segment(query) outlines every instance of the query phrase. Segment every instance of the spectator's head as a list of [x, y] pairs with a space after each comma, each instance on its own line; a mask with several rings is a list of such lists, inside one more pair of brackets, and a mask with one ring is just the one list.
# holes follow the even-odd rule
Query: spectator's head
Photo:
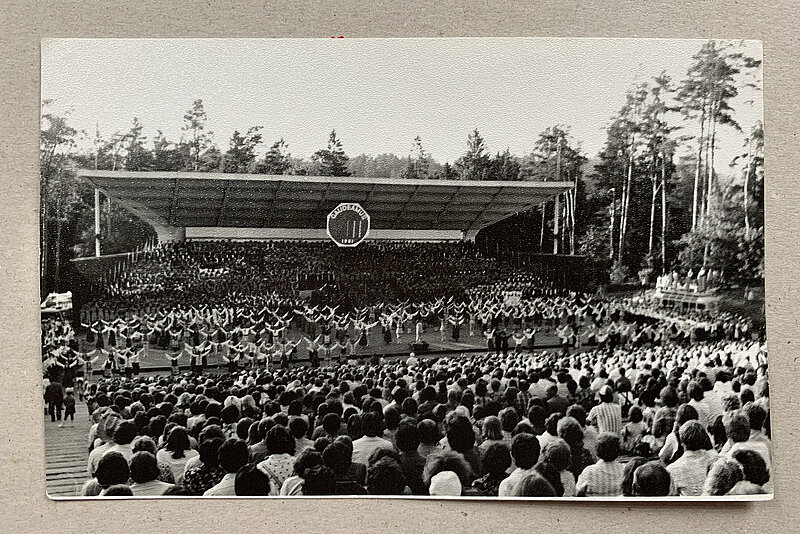
[[745, 413], [748, 417], [751, 430], [761, 431], [766, 421], [767, 415], [766, 411], [760, 406], [754, 403], [751, 403], [745, 406]]
[[620, 447], [619, 437], [615, 434], [608, 432], [603, 432], [598, 436], [597, 443], [597, 454], [598, 458], [604, 461], [609, 462], [616, 460], [619, 455]]
[[429, 488], [429, 496], [462, 496], [462, 487], [461, 482], [457, 474], [452, 471], [442, 471], [431, 477]]
[[235, 473], [248, 462], [249, 452], [245, 441], [237, 438], [229, 438], [219, 447], [218, 451], [219, 465], [228, 473]]
[[738, 410], [730, 414], [725, 424], [726, 434], [729, 440], [734, 443], [745, 442], [749, 440], [750, 432], [750, 423], [746, 414]]
[[304, 479], [303, 490], [303, 495], [331, 495], [335, 493], [336, 483], [334, 474], [332, 470], [324, 465], [318, 465], [306, 470]]
[[141, 452], [148, 452], [154, 455], [157, 453], [157, 447], [155, 441], [151, 437], [147, 436], [137, 436], [132, 443], [132, 453]]
[[634, 496], [640, 496], [653, 497], [666, 496], [669, 494], [672, 481], [669, 473], [663, 465], [657, 461], [650, 461], [639, 467], [634, 471], [632, 487], [632, 492]]
[[735, 451], [732, 456], [734, 460], [742, 466], [744, 480], [748, 481], [755, 485], [762, 486], [770, 480], [770, 474], [765, 461], [759, 453], [753, 450], [747, 449], [741, 449]]
[[475, 433], [472, 425], [468, 418], [455, 412], [449, 415], [447, 421], [447, 430], [446, 434], [449, 446], [456, 452], [465, 453], [469, 451], [474, 447], [475, 439]]
[[534, 435], [523, 433], [514, 437], [511, 444], [511, 455], [513, 458], [516, 466], [522, 469], [530, 469], [537, 463], [540, 452], [540, 446], [539, 441]]
[[336, 476], [339, 477], [346, 475], [349, 468], [352, 462], [351, 458], [352, 454], [349, 448], [341, 442], [334, 442], [327, 446], [322, 454], [323, 461], [327, 467], [331, 468]]
[[660, 393], [660, 397], [661, 403], [665, 406], [670, 408], [674, 408], [678, 404], [679, 400], [677, 393], [673, 387], [667, 386], [662, 389]]
[[562, 438], [569, 445], [571, 449], [575, 449], [583, 447], [584, 433], [578, 421], [571, 417], [564, 417], [559, 420], [557, 426], [557, 431], [558, 437]]
[[306, 448], [295, 456], [294, 469], [294, 473], [302, 478], [305, 478], [305, 473], [313, 467], [324, 464], [323, 455], [314, 449], [312, 448]]
[[725, 459], [718, 459], [711, 467], [706, 478], [703, 490], [704, 495], [718, 496], [727, 494], [736, 484], [744, 479], [742, 468], [738, 462]]
[[397, 431], [395, 437], [395, 444], [399, 451], [405, 453], [416, 451], [420, 443], [419, 432], [416, 425], [409, 423], [402, 423], [397, 427]]
[[623, 496], [633, 496], [633, 489], [632, 489], [634, 474], [637, 468], [643, 465], [649, 461], [647, 458], [640, 456], [635, 456], [626, 464], [623, 473], [623, 477], [621, 485]]
[[488, 416], [483, 420], [482, 429], [482, 438], [485, 440], [500, 440], [503, 438], [501, 422], [499, 418], [495, 416]]
[[390, 456], [383, 456], [376, 461], [369, 464], [367, 471], [367, 489], [370, 495], [402, 495], [406, 486], [405, 477], [400, 463], [394, 458]]
[[519, 417], [516, 411], [513, 407], [508, 407], [501, 410], [498, 415], [501, 423], [502, 430], [506, 432], [512, 432], [514, 428], [519, 422]]
[[505, 443], [493, 443], [485, 449], [482, 464], [483, 474], [488, 474], [494, 477], [501, 477], [511, 465], [511, 457], [509, 449]]
[[136, 426], [132, 421], [124, 420], [117, 425], [113, 435], [114, 442], [120, 445], [126, 445], [131, 443], [136, 438], [137, 434]]
[[236, 473], [234, 487], [236, 496], [269, 496], [271, 487], [269, 476], [259, 469], [256, 464], [244, 464]]
[[514, 488], [514, 496], [525, 497], [556, 497], [556, 492], [552, 485], [542, 476], [538, 473], [534, 472], [525, 475], [517, 484]]
[[266, 441], [267, 452], [271, 455], [286, 454], [293, 455], [295, 451], [295, 440], [286, 428], [277, 424], [267, 432]]
[[462, 487], [467, 487], [471, 482], [474, 477], [472, 469], [462, 454], [451, 451], [442, 451], [429, 456], [423, 470], [423, 481], [428, 488], [432, 479], [436, 474], [446, 471], [451, 471], [457, 474], [461, 483]]
[[157, 479], [160, 473], [157, 460], [155, 456], [149, 452], [136, 452], [131, 458], [129, 463], [130, 479], [135, 483], [144, 483]]
[[679, 430], [679, 437], [682, 444], [687, 451], [710, 450], [713, 446], [710, 437], [702, 425], [697, 421], [692, 420], [682, 424]]
[[362, 422], [362, 428], [363, 434], [367, 437], [377, 437], [382, 435], [383, 429], [383, 422], [381, 416], [374, 412], [371, 411], [363, 415]]
[[629, 410], [629, 419], [631, 423], [638, 423], [642, 422], [643, 418], [643, 414], [641, 409], [637, 406], [632, 406]]
[[188, 434], [185, 428], [176, 425], [169, 433], [165, 443], [164, 448], [171, 453], [171, 456], [175, 459], [179, 459], [184, 457], [184, 452], [191, 447]]
[[422, 419], [417, 425], [419, 432], [420, 443], [429, 446], [436, 444], [441, 438], [438, 427], [434, 421], [430, 419]]
[[690, 381], [687, 387], [687, 394], [689, 398], [693, 400], [698, 402], [703, 400], [704, 396], [704, 391], [700, 383], [695, 381]]
[[198, 449], [200, 461], [209, 469], [216, 468], [219, 464], [219, 450], [224, 441], [222, 438], [216, 437], [212, 437], [201, 442]]
[[557, 471], [562, 471], [568, 469], [571, 461], [571, 452], [567, 443], [563, 439], [558, 438], [547, 443], [541, 452], [542, 461], [545, 461]]
[[99, 460], [97, 468], [95, 472], [95, 477], [100, 485], [104, 489], [117, 484], [126, 484], [130, 477], [130, 472], [128, 463], [122, 454], [115, 452], [108, 452]]

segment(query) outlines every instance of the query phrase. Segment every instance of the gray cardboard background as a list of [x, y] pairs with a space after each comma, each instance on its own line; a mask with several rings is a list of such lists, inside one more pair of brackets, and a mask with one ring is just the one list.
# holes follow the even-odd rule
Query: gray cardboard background
[[[75, 0], [27, 2], [7, 0], [0, 10], [0, 224], [0, 464], [0, 532], [67, 532], [264, 530], [302, 532], [333, 531], [524, 531], [533, 528], [556, 532], [665, 532], [702, 531], [797, 532], [798, 501], [796, 472], [798, 401], [794, 397], [798, 365], [793, 346], [797, 344], [795, 310], [800, 303], [797, 284], [798, 226], [796, 175], [798, 168], [798, 9], [796, 0], [758, 1], [541, 1], [534, 4], [504, 1], [438, 2], [435, 7], [418, 2], [259, 2]], [[42, 37], [333, 37], [445, 36], [568, 36], [734, 38], [764, 40], [765, 114], [767, 158], [767, 294], [776, 475], [776, 500], [767, 503], [715, 505], [699, 503], [657, 504], [651, 503], [577, 504], [375, 500], [55, 502], [45, 497], [38, 322], [38, 198], [39, 42]]]

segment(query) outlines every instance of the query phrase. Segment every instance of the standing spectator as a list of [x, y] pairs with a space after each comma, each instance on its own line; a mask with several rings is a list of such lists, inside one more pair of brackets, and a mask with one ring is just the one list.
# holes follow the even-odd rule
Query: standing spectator
[[64, 389], [61, 383], [57, 380], [53, 380], [46, 387], [44, 393], [44, 400], [47, 405], [48, 412], [51, 418], [51, 422], [59, 421], [59, 427], [63, 426], [61, 423], [64, 398]]

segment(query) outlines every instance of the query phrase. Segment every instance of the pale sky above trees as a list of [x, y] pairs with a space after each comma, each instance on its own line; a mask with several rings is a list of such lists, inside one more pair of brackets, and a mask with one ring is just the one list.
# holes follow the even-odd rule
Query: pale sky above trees
[[[97, 124], [103, 137], [128, 130], [136, 115], [150, 140], [160, 128], [170, 140], [179, 141], [184, 114], [198, 97], [203, 101], [215, 142], [224, 150], [234, 130], [245, 131], [252, 126], [263, 126], [261, 154], [277, 139], [285, 138], [293, 155], [306, 158], [325, 145], [331, 130], [335, 128], [348, 155], [394, 153], [403, 158], [411, 151], [416, 135], [421, 137], [424, 148], [437, 162], [453, 161], [465, 152], [468, 133], [478, 127], [492, 154], [507, 149], [519, 156], [529, 153], [540, 133], [549, 126], [565, 123], [588, 157], [596, 156], [606, 139], [605, 128], [624, 102], [626, 90], [636, 81], [652, 77], [666, 70], [678, 84], [704, 40], [564, 39], [342, 39], [215, 40], [189, 39], [161, 40], [111, 40], [89, 39], [47, 40], [42, 43], [42, 98], [54, 100], [53, 112], [69, 111], [69, 124], [90, 134], [81, 144], [88, 150]], [[762, 115], [761, 93], [744, 91], [733, 103], [737, 119], [746, 133]], [[718, 171], [723, 173], [731, 159], [741, 152], [745, 135], [723, 127], [718, 136]], [[757, 59], [762, 58], [760, 42], [743, 42], [741, 51]]]

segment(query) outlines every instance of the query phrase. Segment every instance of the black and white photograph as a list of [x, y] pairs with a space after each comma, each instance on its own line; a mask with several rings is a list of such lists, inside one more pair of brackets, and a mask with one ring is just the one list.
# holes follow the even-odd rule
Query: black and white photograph
[[51, 499], [270, 497], [719, 501], [770, 500], [774, 491], [764, 273], [764, 147], [761, 42], [752, 40], [596, 38], [333, 38], [309, 39], [44, 39], [41, 44], [40, 239], [41, 364], [46, 490]]

